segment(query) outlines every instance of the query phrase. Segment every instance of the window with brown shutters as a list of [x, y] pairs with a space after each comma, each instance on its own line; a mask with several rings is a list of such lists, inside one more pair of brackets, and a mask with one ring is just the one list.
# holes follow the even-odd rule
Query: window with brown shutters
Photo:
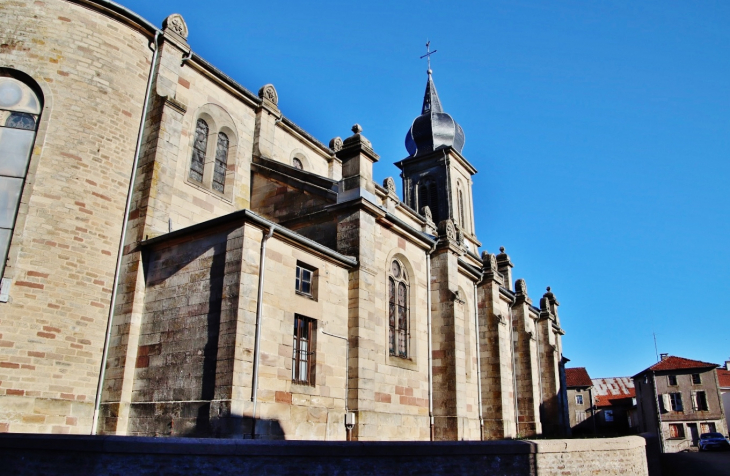
[[294, 323], [293, 338], [292, 375], [292, 381], [296, 383], [308, 385], [314, 385], [315, 354], [316, 320], [299, 315], [295, 315]]

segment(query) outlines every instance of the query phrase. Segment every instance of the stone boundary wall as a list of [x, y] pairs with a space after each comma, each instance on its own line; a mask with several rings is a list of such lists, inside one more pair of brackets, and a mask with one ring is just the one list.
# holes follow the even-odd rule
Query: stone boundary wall
[[263, 441], [222, 439], [158, 438], [107, 436], [4, 434], [0, 436], [0, 466], [6, 474], [25, 475], [45, 474], [106, 475], [128, 474], [149, 475], [207, 474], [212, 475], [248, 474], [272, 475], [289, 474], [340, 475], [405, 473], [432, 474], [472, 474], [479, 473], [504, 476], [571, 475], [648, 475], [644, 439], [636, 436], [607, 439], [471, 442], [359, 442]]

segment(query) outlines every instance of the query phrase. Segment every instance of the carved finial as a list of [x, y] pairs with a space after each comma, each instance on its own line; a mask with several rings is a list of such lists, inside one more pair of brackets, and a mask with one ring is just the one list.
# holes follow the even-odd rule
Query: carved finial
[[527, 287], [526, 283], [524, 279], [518, 279], [515, 283], [515, 290], [517, 294], [522, 294], [527, 295]]
[[258, 92], [258, 96], [263, 99], [267, 100], [275, 106], [278, 106], [278, 94], [275, 88], [272, 84], [267, 84], [262, 86]]
[[502, 246], [501, 245], [499, 249], [501, 253], [505, 253], [505, 247]]
[[343, 145], [343, 141], [340, 137], [336, 137], [332, 139], [331, 139], [329, 143], [329, 147], [335, 152], [340, 152], [338, 151], [342, 150]]
[[353, 133], [358, 134], [359, 134], [363, 131], [362, 127], [358, 124], [354, 124], [351, 129]]
[[429, 206], [425, 206], [421, 208], [421, 213], [426, 219], [426, 221], [431, 223], [433, 222], [433, 218], [431, 210]]
[[452, 241], [456, 241], [457, 237], [455, 228], [453, 222], [449, 219], [440, 222], [438, 226], [439, 236], [445, 236], [448, 240]]
[[489, 258], [490, 253], [486, 250], [481, 253], [481, 257], [483, 262], [486, 263]]
[[396, 187], [394, 179], [391, 177], [387, 177], [383, 182], [383, 186], [387, 189], [388, 193], [396, 194]]
[[551, 292], [551, 287], [549, 286], [547, 286], [546, 290], [548, 293]]
[[162, 23], [163, 31], [170, 31], [180, 36], [182, 39], [187, 40], [188, 34], [188, 28], [183, 18], [180, 14], [175, 13], [168, 16]]

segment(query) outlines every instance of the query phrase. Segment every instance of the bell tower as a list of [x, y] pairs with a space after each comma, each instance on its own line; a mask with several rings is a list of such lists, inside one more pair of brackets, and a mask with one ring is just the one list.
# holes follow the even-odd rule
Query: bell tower
[[444, 112], [429, 68], [427, 72], [428, 76], [421, 114], [415, 118], [406, 135], [405, 146], [410, 156], [394, 164], [402, 170], [404, 202], [420, 214], [425, 216], [424, 207], [429, 206], [435, 224], [450, 218], [456, 225], [458, 230], [463, 232], [466, 237], [471, 237], [475, 245], [479, 246], [474, 235], [473, 201], [472, 196], [472, 177], [477, 171], [462, 155], [465, 138], [463, 130], [450, 114]]

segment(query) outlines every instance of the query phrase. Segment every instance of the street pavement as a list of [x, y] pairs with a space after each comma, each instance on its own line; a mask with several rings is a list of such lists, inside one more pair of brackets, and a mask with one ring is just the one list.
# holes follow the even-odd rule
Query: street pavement
[[661, 456], [662, 462], [662, 476], [730, 476], [730, 451], [716, 451], [712, 452], [689, 452], [665, 454]]

